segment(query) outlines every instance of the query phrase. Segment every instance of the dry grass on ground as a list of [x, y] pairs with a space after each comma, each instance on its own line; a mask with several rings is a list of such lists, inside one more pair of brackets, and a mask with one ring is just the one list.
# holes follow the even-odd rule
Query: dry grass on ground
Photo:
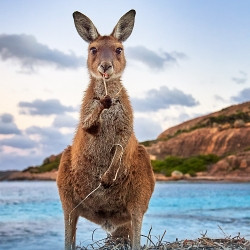
[[[226, 236], [225, 234], [225, 238], [219, 239], [212, 239], [207, 237], [205, 233], [202, 237], [195, 240], [180, 240], [176, 239], [176, 241], [171, 243], [164, 240], [165, 232], [162, 236], [156, 237], [151, 235], [151, 229], [147, 236], [143, 235], [141, 236], [146, 238], [146, 244], [140, 248], [143, 250], [180, 250], [184, 249], [195, 250], [215, 250], [219, 249], [226, 250], [237, 249], [246, 250], [250, 250], [250, 241], [245, 239], [245, 238], [240, 236], [240, 232], [236, 237]], [[107, 238], [102, 240], [96, 241], [84, 247], [77, 247], [77, 250], [88, 250], [92, 249], [111, 250], [131, 250], [130, 244], [123, 239], [117, 239]]]

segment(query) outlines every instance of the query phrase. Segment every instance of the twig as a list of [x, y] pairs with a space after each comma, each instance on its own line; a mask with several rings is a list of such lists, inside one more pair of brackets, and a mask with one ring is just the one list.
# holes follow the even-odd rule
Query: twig
[[162, 236], [159, 241], [158, 246], [160, 246], [163, 239], [166, 233], [166, 230], [165, 230]]
[[146, 237], [153, 245], [155, 248], [156, 246], [152, 240], [151, 241], [151, 237], [150, 239], [149, 237], [145, 235], [141, 235], [142, 237]]
[[[150, 229], [151, 230], [149, 230], [147, 239], [146, 246], [148, 246], [148, 240], [151, 234], [152, 229], [152, 225]], [[150, 239], [151, 239], [151, 238], [150, 237]]]
[[207, 233], [207, 229], [205, 232], [205, 233], [200, 232], [200, 233], [203, 239], [204, 238], [205, 238]]
[[224, 236], [226, 239], [230, 239], [231, 237], [231, 235], [229, 236], [226, 234], [220, 226], [219, 224], [218, 226], [220, 230], [221, 230], [224, 235]]
[[99, 228], [97, 228], [93, 230], [92, 235], [92, 240], [94, 243], [94, 235], [95, 231]]

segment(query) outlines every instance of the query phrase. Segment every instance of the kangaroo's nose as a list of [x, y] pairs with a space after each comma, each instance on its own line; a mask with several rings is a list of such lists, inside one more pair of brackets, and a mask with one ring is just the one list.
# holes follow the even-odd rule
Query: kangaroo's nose
[[104, 75], [106, 79], [107, 79], [112, 75], [114, 70], [113, 67], [112, 63], [111, 62], [103, 61], [102, 61], [98, 67], [98, 71], [100, 72], [103, 77]]
[[101, 69], [101, 73], [105, 73], [112, 69], [112, 63], [110, 62], [102, 62], [100, 65], [100, 69], [99, 72]]

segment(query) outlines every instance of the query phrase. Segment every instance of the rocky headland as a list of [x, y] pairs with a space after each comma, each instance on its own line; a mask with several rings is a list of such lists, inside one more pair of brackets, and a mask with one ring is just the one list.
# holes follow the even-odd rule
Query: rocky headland
[[217, 112], [190, 120], [166, 130], [160, 134], [156, 140], [146, 142], [147, 149], [150, 154], [152, 159], [157, 160], [162, 160], [168, 156], [176, 156], [186, 158], [199, 155], [215, 155], [218, 157], [218, 161], [212, 164], [208, 164], [205, 171], [197, 172], [195, 177], [191, 177], [190, 179], [217, 180], [250, 181], [250, 101], [242, 104], [232, 106]]

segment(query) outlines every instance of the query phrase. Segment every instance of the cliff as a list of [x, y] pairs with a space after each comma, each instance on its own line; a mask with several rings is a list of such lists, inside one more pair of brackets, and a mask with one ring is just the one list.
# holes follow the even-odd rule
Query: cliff
[[163, 159], [168, 155], [172, 155], [184, 157], [188, 157], [201, 154], [215, 154], [219, 156], [224, 156], [228, 154], [235, 154], [239, 152], [250, 150], [250, 123], [245, 125], [245, 127], [239, 128], [229, 128], [222, 130], [218, 128], [200, 128], [193, 131], [188, 132], [184, 132], [174, 137], [161, 140], [161, 138], [153, 144], [147, 148], [149, 153], [154, 156], [158, 159]]

